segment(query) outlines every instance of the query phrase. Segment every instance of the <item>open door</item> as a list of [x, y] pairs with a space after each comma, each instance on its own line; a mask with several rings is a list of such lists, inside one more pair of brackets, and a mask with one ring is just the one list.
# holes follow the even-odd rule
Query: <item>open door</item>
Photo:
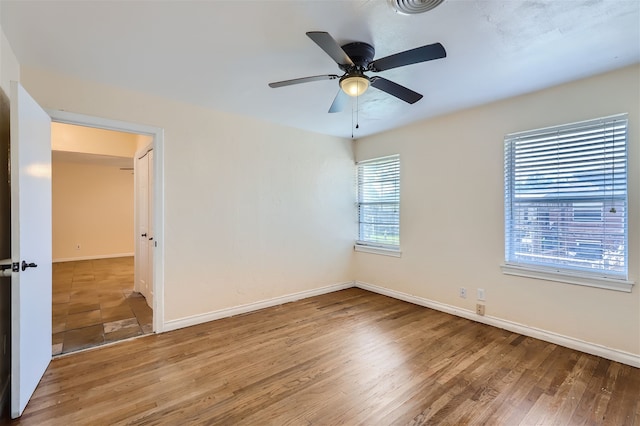
[[136, 194], [137, 236], [138, 240], [137, 244], [136, 259], [137, 279], [135, 289], [141, 293], [145, 298], [150, 308], [153, 309], [153, 248], [155, 247], [154, 232], [154, 224], [153, 195], [154, 191], [153, 164], [153, 150], [149, 150], [136, 160], [136, 172], [135, 170], [137, 190]]
[[152, 149], [147, 155], [148, 159], [148, 178], [147, 201], [147, 215], [148, 219], [147, 224], [148, 230], [147, 253], [147, 277], [148, 293], [145, 297], [150, 308], [153, 309], [153, 271], [153, 253], [155, 245], [154, 237], [155, 233], [154, 220], [154, 209], [153, 211], [154, 201], [153, 197], [154, 193], [154, 174], [153, 170], [154, 158], [153, 159], [154, 153]]
[[135, 260], [137, 270], [135, 287], [137, 291], [147, 297], [148, 291], [149, 279], [148, 281], [149, 271], [148, 265], [149, 263], [148, 240], [149, 236], [148, 221], [148, 155], [146, 152], [142, 157], [136, 159], [136, 165], [135, 174], [137, 189], [136, 195], [137, 235], [137, 248]]
[[19, 83], [11, 82], [10, 132], [11, 196], [12, 280], [11, 285], [12, 317], [11, 336], [12, 340], [11, 359], [11, 417], [16, 418], [21, 415], [51, 360], [52, 340], [52, 245], [51, 206], [51, 144], [50, 140], [51, 122], [49, 115], [35, 102]]

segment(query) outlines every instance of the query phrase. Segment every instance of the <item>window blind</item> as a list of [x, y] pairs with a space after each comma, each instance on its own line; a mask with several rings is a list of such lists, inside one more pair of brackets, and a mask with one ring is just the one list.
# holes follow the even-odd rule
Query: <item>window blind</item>
[[400, 164], [399, 155], [392, 156], [359, 162], [357, 166], [357, 182], [359, 230], [358, 244], [397, 248], [399, 244], [399, 219], [400, 197]]
[[547, 267], [592, 274], [602, 277], [626, 279], [628, 262], [627, 241], [627, 114], [509, 135], [505, 136], [505, 257], [507, 263]]

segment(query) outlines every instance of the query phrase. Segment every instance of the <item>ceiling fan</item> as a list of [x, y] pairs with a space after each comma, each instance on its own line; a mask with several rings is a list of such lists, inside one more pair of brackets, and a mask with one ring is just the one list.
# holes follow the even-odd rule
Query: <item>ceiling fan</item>
[[397, 53], [377, 60], [373, 60], [375, 52], [373, 45], [362, 42], [353, 42], [340, 46], [329, 33], [313, 31], [305, 34], [311, 39], [333, 59], [344, 73], [342, 76], [334, 74], [312, 76], [270, 83], [270, 87], [275, 88], [315, 81], [339, 79], [340, 88], [328, 112], [333, 113], [342, 111], [347, 101], [349, 96], [360, 96], [371, 86], [398, 98], [410, 104], [414, 103], [421, 99], [422, 95], [403, 86], [384, 78], [376, 76], [368, 77], [365, 72], [378, 72], [413, 64], [446, 57], [446, 52], [442, 44], [436, 43]]

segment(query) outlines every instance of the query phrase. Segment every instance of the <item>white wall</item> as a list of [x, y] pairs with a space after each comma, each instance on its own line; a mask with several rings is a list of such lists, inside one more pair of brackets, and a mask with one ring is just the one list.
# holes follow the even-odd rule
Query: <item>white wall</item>
[[20, 65], [4, 33], [0, 26], [0, 86], [9, 97], [10, 89], [10, 81], [20, 81]]
[[165, 320], [173, 320], [352, 280], [352, 244], [356, 229], [353, 201], [353, 155], [351, 141], [301, 131], [115, 88], [94, 84], [22, 67], [22, 83], [31, 94], [44, 108], [59, 109], [106, 118], [156, 126], [164, 129], [165, 241], [159, 242], [165, 246]]
[[[425, 121], [400, 129], [360, 140], [356, 144], [355, 152], [357, 161], [398, 153], [401, 157], [401, 259], [364, 253], [355, 254], [355, 278], [360, 281], [457, 307], [475, 310], [476, 288], [484, 288], [486, 292], [486, 314], [633, 354], [640, 354], [640, 246], [640, 142], [639, 116], [640, 67], [636, 65], [614, 72], [531, 94]], [[629, 275], [636, 283], [631, 294], [614, 291], [504, 275], [499, 266], [504, 260], [503, 141], [505, 134], [621, 113], [629, 112]], [[461, 299], [458, 295], [459, 287], [467, 287], [468, 299]]]
[[63, 261], [133, 255], [134, 249], [134, 177], [131, 171], [123, 171], [118, 167], [60, 162], [52, 162], [52, 221], [53, 245], [52, 252], [54, 261]]

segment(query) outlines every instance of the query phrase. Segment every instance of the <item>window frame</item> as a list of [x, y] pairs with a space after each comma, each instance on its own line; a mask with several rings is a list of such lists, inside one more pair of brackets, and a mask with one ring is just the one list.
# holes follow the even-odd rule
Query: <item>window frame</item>
[[[631, 292], [634, 282], [629, 280], [628, 271], [629, 261], [628, 202], [629, 187], [628, 154], [629, 139], [628, 132], [628, 113], [596, 119], [505, 135], [504, 143], [504, 197], [505, 209], [504, 226], [505, 260], [501, 267], [503, 274], [520, 276], [627, 292]], [[528, 223], [524, 225], [513, 215], [525, 207], [514, 207], [516, 200], [515, 174], [521, 170], [514, 164], [515, 142], [520, 137], [536, 137], [555, 132], [563, 132], [600, 124], [604, 127], [615, 121], [625, 121], [624, 150], [624, 197], [617, 197], [616, 201], [623, 200], [624, 210], [623, 214], [624, 264], [623, 271], [611, 273], [604, 269], [582, 269], [565, 259], [559, 258], [557, 263], [542, 264], [533, 260], [526, 262], [526, 256], [517, 256], [516, 252], [518, 245], [516, 237], [520, 228], [527, 229]], [[604, 216], [598, 220], [590, 220], [588, 216], [575, 218], [576, 211], [589, 214], [589, 207], [599, 203], [606, 204], [609, 199], [605, 189], [601, 189], [604, 195], [572, 201], [570, 220], [575, 223], [588, 224], [604, 223]], [[535, 201], [520, 201], [520, 203], [530, 203], [534, 209], [545, 208], [551, 209], [564, 207], [562, 197], [541, 199], [538, 207]], [[566, 235], [559, 245], [566, 247], [571, 243]], [[564, 171], [562, 162], [558, 164], [553, 173]], [[588, 261], [585, 256], [576, 257], [576, 262], [583, 260]], [[611, 235], [604, 226], [603, 236]], [[566, 142], [561, 139], [559, 143], [562, 149], [567, 149], [562, 144]], [[585, 239], [584, 236], [576, 236], [576, 241]], [[532, 225], [531, 233], [537, 230], [536, 225]], [[593, 248], [585, 245], [585, 253]], [[545, 185], [548, 194], [550, 185]], [[574, 186], [568, 187], [575, 191]], [[588, 160], [578, 160], [584, 163]], [[536, 252], [531, 252], [534, 258]], [[557, 207], [552, 206], [557, 203]]]
[[[400, 182], [401, 176], [400, 165], [400, 154], [387, 155], [389, 156], [378, 157], [360, 161], [355, 164], [356, 184], [356, 211], [358, 226], [358, 234], [354, 246], [354, 251], [398, 257], [401, 257], [400, 242]], [[375, 241], [362, 238], [362, 206], [376, 204], [375, 202], [363, 202], [361, 191], [361, 168], [370, 165], [374, 166], [383, 163], [389, 163], [392, 162], [397, 163], [397, 175], [394, 183], [397, 193], [397, 208], [398, 244], [386, 244]], [[389, 204], [389, 202], [380, 201], [380, 204]], [[396, 203], [391, 203], [391, 205], [396, 205]]]

